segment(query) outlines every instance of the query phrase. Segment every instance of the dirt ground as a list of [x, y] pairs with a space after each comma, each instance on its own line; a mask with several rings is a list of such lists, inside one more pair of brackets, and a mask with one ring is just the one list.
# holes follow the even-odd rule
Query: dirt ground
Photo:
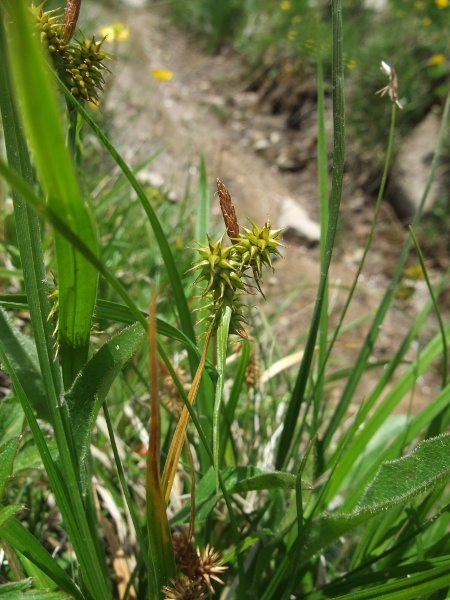
[[[232, 196], [240, 222], [244, 224], [247, 217], [262, 225], [269, 214], [273, 227], [277, 226], [284, 199], [291, 198], [306, 210], [311, 219], [318, 221], [315, 116], [314, 107], [309, 109], [307, 134], [286, 129], [286, 114], [272, 114], [257, 93], [249, 91], [244, 61], [236, 54], [228, 50], [217, 56], [212, 56], [186, 34], [174, 28], [167, 20], [161, 7], [129, 8], [118, 13], [96, 5], [94, 18], [99, 25], [119, 21], [130, 27], [130, 39], [116, 48], [119, 59], [113, 66], [114, 77], [107, 95], [107, 107], [114, 116], [110, 137], [121, 153], [134, 166], [158, 150], [165, 149], [150, 168], [152, 177], [177, 197], [182, 197], [188, 179], [195, 191], [200, 155], [205, 157], [212, 194], [217, 176], [224, 181]], [[265, 280], [266, 302], [258, 304], [259, 318], [266, 317], [284, 354], [301, 352], [311, 315], [319, 273], [319, 253], [317, 245], [301, 237], [289, 237], [283, 260], [277, 261], [275, 274], [268, 273]], [[331, 272], [329, 308], [332, 322], [336, 319], [358, 265], [374, 208], [374, 199], [361, 192], [355, 174], [348, 173], [345, 180], [340, 228]], [[406, 235], [405, 229], [397, 220], [389, 205], [383, 204], [373, 243], [345, 324], [375, 309], [382, 298]], [[379, 360], [391, 355], [407, 331], [414, 316], [428, 298], [425, 283], [417, 282], [416, 291], [410, 300], [391, 309], [382, 327], [372, 359]], [[341, 335], [334, 352], [333, 365], [337, 368], [353, 363], [371, 320], [367, 320]], [[430, 400], [439, 389], [439, 366], [417, 381], [413, 399], [414, 411]], [[373, 371], [365, 379], [355, 395], [355, 406], [366, 396], [378, 379], [379, 372]], [[156, 80], [151, 69], [169, 69], [173, 74], [171, 80]], [[301, 163], [290, 169], [290, 151], [295, 146]], [[424, 339], [429, 339], [435, 323], [432, 318], [422, 333]], [[337, 397], [343, 385], [337, 383], [334, 392]], [[291, 301], [287, 301], [294, 289], [300, 290]], [[218, 218], [218, 201], [212, 210]], [[268, 341], [267, 349], [269, 361], [272, 350]], [[413, 360], [415, 352], [413, 348], [407, 357]], [[331, 135], [330, 118], [326, 128]], [[423, 339], [417, 341], [417, 348], [423, 344]]]

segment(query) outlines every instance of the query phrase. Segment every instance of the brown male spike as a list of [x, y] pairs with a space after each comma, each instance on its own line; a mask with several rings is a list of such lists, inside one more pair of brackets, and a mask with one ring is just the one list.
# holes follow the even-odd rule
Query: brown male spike
[[81, 3], [81, 0], [67, 0], [67, 4], [65, 10], [64, 36], [64, 39], [67, 41], [71, 39], [75, 30], [79, 15]]
[[239, 233], [239, 225], [234, 207], [229, 193], [226, 187], [218, 177], [217, 182], [217, 189], [219, 197], [220, 205], [228, 236], [233, 244], [236, 243]]

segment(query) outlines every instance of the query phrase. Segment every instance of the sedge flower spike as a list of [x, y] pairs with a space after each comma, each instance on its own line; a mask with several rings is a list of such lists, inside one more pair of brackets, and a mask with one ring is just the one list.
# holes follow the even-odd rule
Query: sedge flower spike
[[387, 86], [377, 91], [376, 94], [379, 94], [382, 98], [387, 92], [393, 104], [394, 102], [401, 110], [403, 107], [398, 99], [398, 82], [396, 73], [393, 67], [392, 67], [385, 62], [381, 60], [381, 70], [384, 71], [389, 78], [389, 82]]
[[104, 77], [105, 72], [110, 72], [103, 61], [112, 59], [113, 55], [101, 49], [105, 38], [97, 42], [94, 37], [90, 39], [83, 35], [81, 41], [70, 39], [75, 28], [81, 1], [73, 0], [67, 4], [64, 24], [61, 19], [63, 15], [57, 14], [57, 10], [43, 11], [45, 1], [37, 7], [32, 4], [31, 11], [35, 20], [35, 26], [38, 32], [42, 44], [46, 45], [52, 57], [54, 66], [60, 78], [74, 96], [97, 105], [99, 101], [99, 92], [103, 91], [105, 82]]
[[200, 274], [195, 281], [194, 285], [206, 280], [207, 284], [200, 298], [207, 303], [199, 310], [208, 310], [208, 315], [202, 320], [214, 326], [225, 304], [231, 307], [230, 332], [245, 338], [248, 337], [243, 327], [245, 320], [245, 305], [240, 301], [243, 295], [254, 293], [250, 291], [251, 286], [243, 279], [251, 277], [249, 270], [253, 271], [253, 278], [257, 288], [264, 297], [261, 287], [262, 281], [262, 267], [265, 265], [273, 269], [272, 258], [281, 255], [278, 247], [283, 246], [279, 238], [282, 229], [272, 230], [269, 219], [262, 228], [250, 220], [252, 228], [240, 227], [230, 195], [225, 185], [218, 178], [217, 187], [220, 204], [227, 232], [231, 245], [226, 244], [223, 240], [225, 233], [214, 243], [208, 237], [208, 244], [197, 243], [199, 247], [195, 249], [201, 256], [191, 270], [200, 270]]

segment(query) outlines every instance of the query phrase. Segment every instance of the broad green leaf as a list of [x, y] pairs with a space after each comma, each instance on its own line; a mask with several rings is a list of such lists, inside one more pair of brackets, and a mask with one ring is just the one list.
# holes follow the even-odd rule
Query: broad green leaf
[[14, 461], [20, 444], [20, 438], [14, 438], [4, 443], [0, 448], [0, 500], [5, 493], [6, 485], [12, 474]]
[[[35, 471], [39, 469], [43, 469], [43, 462], [37, 446], [34, 440], [29, 440], [19, 451], [14, 464], [14, 472], [15, 476], [26, 476], [31, 471]], [[56, 442], [52, 439], [46, 440], [49, 453], [52, 457], [54, 462], [57, 462], [58, 456], [58, 450]]]
[[[66, 145], [56, 94], [50, 80], [49, 69], [44, 59], [38, 36], [34, 34], [27, 5], [23, 2], [8, 2], [10, 37], [10, 55], [14, 70], [16, 85], [24, 122], [33, 150], [34, 159], [41, 184], [48, 198], [48, 205], [72, 231], [81, 237], [92, 252], [97, 254], [97, 241], [91, 208], [86, 200], [82, 198], [74, 165]], [[71, 383], [87, 358], [90, 332], [97, 285], [97, 272], [92, 266], [57, 230], [54, 237], [58, 268], [59, 315], [59, 339], [64, 378], [67, 385]]]
[[89, 446], [90, 438], [100, 407], [115, 378], [120, 372], [122, 368], [131, 358], [140, 346], [146, 334], [141, 325], [137, 323], [120, 332], [103, 345], [98, 351], [86, 364], [77, 377], [72, 387], [66, 395], [74, 441], [80, 463], [84, 460]]
[[[297, 476], [290, 474], [266, 469], [253, 466], [228, 467], [221, 472], [222, 478], [227, 490], [229, 494], [238, 493], [244, 493], [255, 490], [286, 489], [295, 490]], [[216, 494], [214, 469], [211, 467], [196, 486], [196, 522], [205, 520], [218, 501], [223, 497], [222, 493]], [[188, 519], [190, 507], [188, 504], [173, 517], [172, 524], [183, 523]]]
[[430, 491], [435, 487], [445, 485], [450, 479], [450, 434], [420, 442], [414, 451], [399, 459], [382, 464], [374, 479], [367, 488], [356, 509], [351, 514], [325, 514], [312, 521], [305, 530], [305, 543], [302, 555], [303, 559], [308, 558], [354, 528], [387, 508], [406, 504], [415, 496], [426, 491]]
[[0, 340], [6, 354], [18, 377], [21, 381], [24, 389], [27, 395], [32, 401], [33, 408], [35, 409], [37, 417], [41, 419], [50, 420], [46, 396], [37, 357], [36, 348], [30, 338], [21, 333], [8, 316], [4, 309], [0, 307]]
[[444, 485], [450, 478], [450, 433], [423, 441], [418, 444], [414, 451], [405, 457], [382, 464], [374, 480], [368, 487], [355, 512], [362, 511], [372, 511], [407, 502], [413, 496], [431, 489], [437, 484]]

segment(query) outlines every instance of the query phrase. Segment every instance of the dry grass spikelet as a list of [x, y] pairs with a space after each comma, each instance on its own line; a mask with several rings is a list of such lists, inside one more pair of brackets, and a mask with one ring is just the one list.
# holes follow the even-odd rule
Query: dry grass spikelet
[[260, 377], [260, 363], [259, 358], [256, 354], [252, 352], [249, 357], [249, 360], [246, 368], [245, 375], [245, 381], [248, 386], [252, 388], [256, 387], [258, 385]]
[[182, 578], [171, 579], [172, 586], [165, 586], [161, 589], [165, 595], [164, 600], [199, 600], [203, 598], [207, 598], [209, 594], [205, 592], [203, 583], [201, 579], [192, 580], [186, 577]]
[[220, 553], [212, 548], [208, 543], [200, 557], [200, 565], [197, 572], [205, 582], [211, 593], [214, 593], [211, 581], [211, 579], [223, 585], [225, 583], [217, 576], [225, 571], [229, 568], [220, 564], [221, 558]]

